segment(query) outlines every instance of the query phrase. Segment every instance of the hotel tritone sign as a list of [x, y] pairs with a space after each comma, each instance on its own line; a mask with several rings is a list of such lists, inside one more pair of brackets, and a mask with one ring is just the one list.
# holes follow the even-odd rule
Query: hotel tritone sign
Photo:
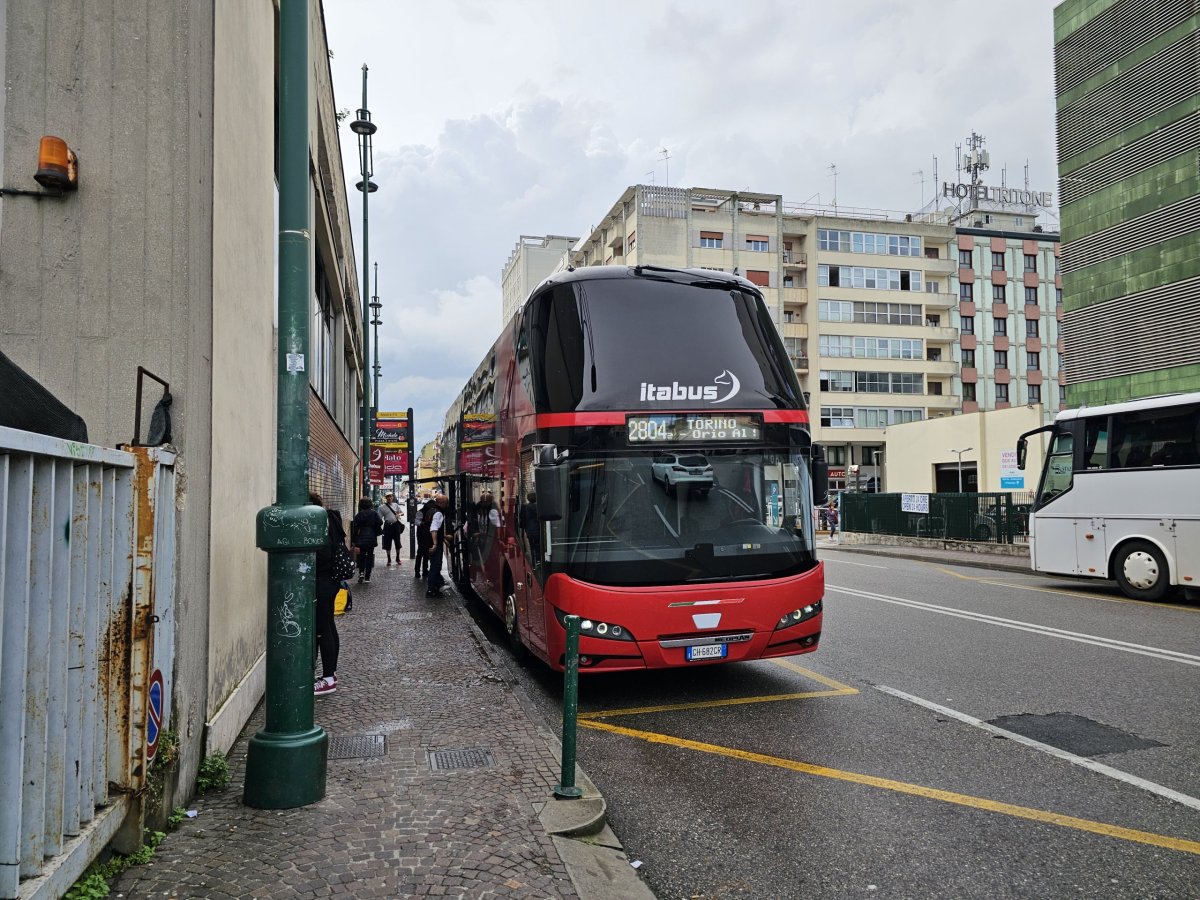
[[1052, 192], [1042, 192], [1013, 188], [1006, 188], [991, 186], [943, 182], [943, 196], [962, 199], [970, 197], [973, 204], [988, 201], [999, 203], [1020, 204], [1028, 206], [1052, 207]]

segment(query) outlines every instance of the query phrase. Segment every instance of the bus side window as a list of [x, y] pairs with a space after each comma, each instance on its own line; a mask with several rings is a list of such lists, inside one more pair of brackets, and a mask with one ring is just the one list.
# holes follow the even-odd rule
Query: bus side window
[[1098, 418], [1086, 421], [1084, 469], [1089, 470], [1108, 468], [1108, 418]]

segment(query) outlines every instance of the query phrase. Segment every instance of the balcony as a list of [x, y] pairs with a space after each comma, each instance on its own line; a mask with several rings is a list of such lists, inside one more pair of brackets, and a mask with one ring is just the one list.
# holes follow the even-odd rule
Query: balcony
[[922, 335], [926, 341], [941, 342], [950, 342], [957, 341], [959, 334], [958, 329], [953, 327], [939, 326], [925, 326], [922, 332]]
[[946, 393], [941, 395], [931, 394], [924, 395], [924, 402], [927, 410], [933, 411], [956, 410], [960, 408], [962, 401], [961, 394]]
[[948, 275], [957, 273], [958, 268], [958, 264], [957, 260], [949, 258], [934, 258], [926, 257], [921, 259], [922, 267], [924, 271], [927, 275]]
[[785, 267], [798, 268], [807, 268], [807, 253], [803, 251], [784, 251], [783, 256], [783, 263]]
[[928, 308], [937, 308], [944, 309], [957, 307], [959, 302], [957, 295], [949, 290], [937, 292], [925, 292], [922, 296], [921, 302]]
[[807, 356], [792, 356], [791, 359], [794, 369], [798, 372], [808, 372], [809, 368], [809, 361]]
[[806, 339], [809, 335], [809, 329], [807, 323], [788, 322], [786, 321], [780, 325], [780, 334], [786, 338], [797, 338]]
[[800, 287], [783, 287], [779, 289], [780, 299], [786, 304], [807, 304], [808, 300], [808, 289]]

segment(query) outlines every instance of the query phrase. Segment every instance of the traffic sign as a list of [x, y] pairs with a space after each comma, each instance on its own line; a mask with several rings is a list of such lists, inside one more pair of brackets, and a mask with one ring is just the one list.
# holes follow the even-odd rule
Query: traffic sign
[[162, 727], [162, 717], [164, 693], [164, 683], [161, 670], [155, 669], [151, 676], [148, 691], [147, 718], [147, 749], [146, 758], [147, 762], [151, 761], [156, 754]]

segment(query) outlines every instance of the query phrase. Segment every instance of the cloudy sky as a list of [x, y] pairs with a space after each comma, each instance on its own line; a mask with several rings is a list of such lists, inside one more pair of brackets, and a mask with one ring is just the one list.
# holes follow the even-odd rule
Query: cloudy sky
[[[369, 107], [376, 123], [374, 179], [380, 188], [370, 201], [370, 252], [378, 266], [384, 325], [380, 328], [381, 410], [414, 408], [418, 443], [432, 439], [450, 403], [500, 331], [500, 272], [521, 234], [587, 234], [629, 184], [652, 183], [781, 193], [787, 202], [831, 203], [835, 194], [830, 165], [837, 165], [837, 205], [913, 211], [932, 196], [934, 156], [940, 180], [954, 180], [954, 147], [974, 130], [986, 135], [993, 165], [985, 181], [998, 184], [1004, 164], [1009, 185], [1021, 186], [1027, 160], [1033, 189], [1055, 190], [1051, 0], [1007, 0], [985, 4], [956, 0], [746, 0], [738, 4], [708, 0], [611, 0], [601, 5], [528, 0], [324, 0], [337, 107], [354, 110], [361, 104], [362, 64], [369, 65]], [[343, 124], [342, 142], [356, 242], [361, 240], [361, 195], [353, 189], [359, 170], [354, 134]]]

